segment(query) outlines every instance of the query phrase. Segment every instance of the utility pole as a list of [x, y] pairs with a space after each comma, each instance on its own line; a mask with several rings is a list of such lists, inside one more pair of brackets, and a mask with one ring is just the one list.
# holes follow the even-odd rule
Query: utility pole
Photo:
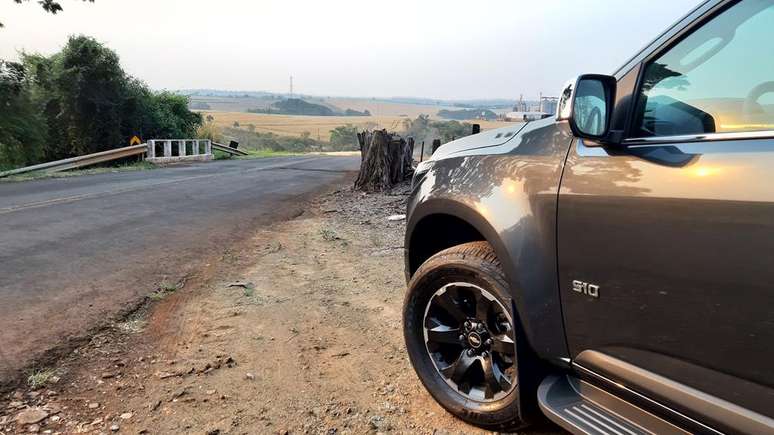
[[293, 96], [293, 77], [291, 74], [290, 79], [290, 83], [289, 90], [290, 98], [294, 97]]

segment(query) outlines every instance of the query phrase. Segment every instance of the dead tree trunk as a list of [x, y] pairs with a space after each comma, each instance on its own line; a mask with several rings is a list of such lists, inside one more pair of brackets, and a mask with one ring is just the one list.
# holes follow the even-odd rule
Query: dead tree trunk
[[358, 134], [358, 138], [361, 152], [361, 168], [354, 186], [358, 190], [369, 192], [374, 192], [386, 190], [408, 178], [413, 173], [413, 139], [408, 142], [396, 135], [389, 134], [384, 130], [370, 132], [365, 132]]

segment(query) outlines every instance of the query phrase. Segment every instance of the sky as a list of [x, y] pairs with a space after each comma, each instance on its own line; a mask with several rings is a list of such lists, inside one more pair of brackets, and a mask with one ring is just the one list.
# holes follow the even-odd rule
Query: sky
[[10, 0], [0, 0], [0, 58], [14, 60], [20, 50], [49, 54], [59, 51], [69, 34], [82, 34], [94, 37], [119, 53], [125, 70], [155, 88], [172, 90], [202, 88], [230, 90], [288, 92], [290, 75], [294, 77], [294, 92], [322, 96], [392, 97], [407, 96], [445, 99], [514, 98], [536, 99], [539, 93], [555, 96], [565, 81], [580, 73], [610, 73], [680, 17], [697, 5], [700, 0], [480, 0], [476, 2], [451, 0], [395, 0], [378, 2], [369, 0], [100, 0], [94, 3], [60, 0], [65, 10], [56, 15], [47, 14], [33, 1], [19, 5]]

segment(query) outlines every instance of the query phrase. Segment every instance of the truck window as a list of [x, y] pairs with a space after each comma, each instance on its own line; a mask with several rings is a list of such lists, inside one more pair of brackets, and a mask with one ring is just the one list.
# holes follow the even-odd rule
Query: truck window
[[632, 137], [645, 137], [774, 130], [774, 24], [774, 0], [743, 0], [718, 15], [646, 65], [642, 79]]

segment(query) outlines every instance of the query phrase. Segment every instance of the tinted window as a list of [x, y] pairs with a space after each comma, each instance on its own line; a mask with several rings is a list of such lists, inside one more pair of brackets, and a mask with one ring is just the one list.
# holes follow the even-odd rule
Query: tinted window
[[638, 106], [638, 115], [635, 120], [635, 137], [748, 131], [774, 130], [774, 0], [743, 0], [705, 24], [646, 66]]

